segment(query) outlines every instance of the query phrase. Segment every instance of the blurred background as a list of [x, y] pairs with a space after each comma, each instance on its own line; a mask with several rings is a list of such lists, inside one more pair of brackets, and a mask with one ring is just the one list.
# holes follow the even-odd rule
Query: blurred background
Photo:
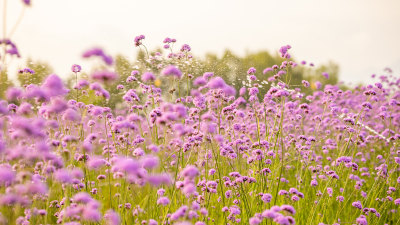
[[28, 66], [36, 71], [37, 82], [40, 83], [41, 77], [53, 72], [68, 80], [71, 75], [71, 64], [80, 64], [87, 73], [92, 65], [86, 60], [81, 58], [82, 52], [97, 45], [116, 58], [115, 68], [122, 73], [129, 73], [140, 56], [139, 49], [134, 46], [134, 37], [141, 34], [147, 35], [144, 43], [150, 51], [162, 50], [164, 37], [177, 38], [176, 50], [183, 44], [190, 44], [193, 55], [203, 64], [199, 72], [213, 71], [218, 75], [229, 78], [231, 82], [239, 86], [237, 77], [246, 76], [247, 69], [253, 65], [259, 72], [256, 76], [263, 77], [261, 71], [267, 67], [281, 62], [277, 52], [281, 46], [288, 44], [292, 45], [291, 54], [297, 62], [304, 61], [315, 64], [314, 70], [304, 69], [298, 72], [298, 79], [319, 79], [321, 72], [329, 72], [330, 78], [324, 83], [335, 83], [342, 80], [345, 85], [353, 86], [371, 81], [371, 74], [383, 74], [385, 68], [391, 68], [396, 75], [400, 70], [400, 0], [394, 0], [337, 0], [333, 1], [317, 0], [285, 1], [253, 0], [204, 0], [200, 1], [186, 0], [148, 0], [144, 1], [124, 0], [32, 0], [27, 7], [22, 0], [0, 0], [3, 23], [0, 30], [17, 45], [21, 58], [13, 57], [8, 60], [8, 71], [7, 78], [15, 85], [24, 85], [24, 78], [19, 78], [17, 71]]

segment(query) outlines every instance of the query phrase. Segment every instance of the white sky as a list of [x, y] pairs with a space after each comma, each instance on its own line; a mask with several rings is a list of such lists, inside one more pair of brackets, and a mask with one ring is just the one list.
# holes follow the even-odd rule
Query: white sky
[[[355, 83], [366, 81], [372, 73], [381, 73], [385, 67], [391, 67], [396, 74], [400, 74], [400, 0], [394, 0], [274, 0], [140, 0], [32, 0], [32, 7], [26, 9], [22, 22], [11, 38], [17, 45], [23, 56], [45, 61], [52, 65], [56, 73], [64, 77], [69, 74], [71, 65], [76, 63], [85, 65], [86, 60], [80, 57], [83, 51], [94, 46], [101, 46], [110, 54], [120, 53], [133, 58], [138, 50], [134, 47], [133, 40], [136, 35], [142, 34], [146, 35], [145, 44], [151, 49], [162, 45], [162, 41], [166, 36], [176, 38], [179, 46], [185, 43], [190, 45], [194, 54], [201, 57], [206, 51], [221, 54], [227, 47], [239, 55], [265, 49], [275, 53], [282, 45], [289, 44], [293, 47], [291, 51], [296, 59], [319, 64], [332, 60], [340, 65], [340, 79], [348, 83]], [[8, 0], [7, 18], [8, 30], [12, 27], [22, 8], [21, 0]], [[24, 59], [12, 61], [13, 67], [24, 66]], [[4, 9], [0, 8], [2, 18]], [[4, 0], [0, 0], [2, 8]]]

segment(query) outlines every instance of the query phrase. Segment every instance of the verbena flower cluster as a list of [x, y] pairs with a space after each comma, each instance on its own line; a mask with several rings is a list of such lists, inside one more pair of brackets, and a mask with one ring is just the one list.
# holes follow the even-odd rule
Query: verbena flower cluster
[[[96, 57], [104, 61], [101, 69], [90, 74], [89, 79], [79, 79], [82, 67], [74, 64], [71, 69], [76, 75], [75, 89], [69, 90], [57, 75], [49, 75], [41, 85], [30, 84], [23, 88], [14, 87], [7, 90], [6, 99], [0, 101], [0, 224], [146, 224], [150, 225], [165, 224], [279, 224], [283, 225], [302, 224], [399, 224], [400, 152], [400, 79], [390, 75], [380, 77], [377, 83], [345, 91], [334, 85], [323, 85], [304, 80], [302, 84], [309, 89], [311, 94], [302, 93], [299, 88], [291, 85], [292, 68], [306, 63], [292, 61], [289, 44], [279, 49], [284, 63], [264, 69], [263, 75], [271, 84], [257, 81], [256, 68], [248, 68], [248, 83], [238, 91], [216, 73], [208, 72], [200, 76], [189, 75], [185, 66], [193, 59], [190, 45], [184, 44], [177, 53], [172, 50], [176, 39], [166, 38], [164, 48], [172, 51], [166, 56], [160, 54], [150, 55], [147, 61], [152, 67], [141, 70], [134, 70], [128, 78], [117, 86], [125, 103], [116, 109], [80, 102], [80, 97], [94, 94], [105, 100], [111, 96], [105, 85], [117, 81], [119, 76], [110, 66], [115, 61], [100, 48], [89, 49], [82, 56], [86, 58]], [[134, 38], [133, 45], [144, 49], [145, 35]], [[172, 91], [161, 91], [160, 81], [167, 82]], [[259, 96], [261, 85], [269, 89], [264, 96]], [[17, 54], [13, 44], [8, 41], [10, 54]], [[27, 68], [20, 71], [34, 75], [34, 71]], [[65, 99], [71, 91], [73, 98]], [[182, 91], [185, 84], [188, 92]]]

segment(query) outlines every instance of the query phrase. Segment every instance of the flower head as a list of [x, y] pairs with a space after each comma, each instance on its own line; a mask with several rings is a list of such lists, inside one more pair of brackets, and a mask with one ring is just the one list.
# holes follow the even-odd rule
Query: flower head
[[155, 79], [155, 75], [153, 73], [149, 72], [146, 72], [142, 74], [141, 78], [143, 82], [152, 81], [156, 80]]
[[162, 74], [165, 76], [174, 76], [178, 78], [178, 79], [181, 78], [182, 74], [182, 73], [178, 68], [173, 65], [170, 65], [166, 67], [162, 70]]
[[83, 53], [82, 57], [87, 58], [94, 56], [97, 56], [101, 58], [107, 65], [112, 65], [113, 63], [113, 58], [110, 56], [105, 54], [105, 52], [100, 48], [92, 48]]
[[136, 36], [134, 40], [135, 46], [137, 47], [141, 45], [142, 45], [142, 40], [146, 39], [145, 38], [145, 36], [143, 35], [138, 35], [140, 36]]

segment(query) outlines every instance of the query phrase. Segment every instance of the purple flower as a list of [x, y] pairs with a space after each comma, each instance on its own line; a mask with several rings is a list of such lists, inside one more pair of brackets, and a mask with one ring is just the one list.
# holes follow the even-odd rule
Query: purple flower
[[105, 213], [104, 218], [107, 222], [108, 225], [119, 225], [121, 222], [119, 215], [114, 210], [110, 209]]
[[164, 205], [164, 206], [169, 204], [170, 202], [170, 200], [166, 197], [161, 197], [157, 200], [157, 204], [160, 205]]
[[262, 213], [262, 217], [266, 218], [273, 219], [278, 215], [278, 213], [272, 210], [266, 210]]
[[117, 79], [118, 77], [118, 75], [114, 72], [103, 70], [105, 71], [97, 71], [93, 73], [91, 77], [95, 80], [105, 83], [108, 83], [113, 81]]
[[268, 193], [267, 194], [263, 194], [261, 198], [262, 201], [268, 203], [272, 200], [272, 195]]
[[133, 155], [136, 156], [138, 156], [139, 157], [144, 155], [144, 152], [142, 148], [137, 148], [133, 151]]
[[214, 73], [212, 72], [206, 72], [203, 74], [203, 78], [206, 80], [210, 79], [209, 78], [214, 76]]
[[43, 91], [50, 97], [63, 95], [67, 94], [69, 91], [69, 90], [65, 88], [63, 83], [62, 81], [57, 75], [53, 74], [47, 77], [41, 86]]
[[181, 78], [182, 74], [182, 73], [178, 68], [173, 65], [168, 65], [170, 66], [165, 67], [162, 71], [161, 73], [165, 76], [174, 76], [178, 78], [178, 79]]
[[249, 224], [252, 225], [257, 225], [261, 223], [261, 220], [257, 217], [253, 217], [249, 219]]
[[182, 104], [175, 104], [173, 107], [173, 109], [176, 113], [179, 118], [185, 118], [187, 114], [187, 111], [186, 107]]
[[181, 50], [179, 51], [183, 52], [187, 52], [191, 51], [191, 47], [189, 45], [185, 44], [181, 47]]
[[25, 5], [30, 6], [31, 4], [31, 0], [22, 0]]
[[126, 80], [127, 83], [130, 83], [134, 81], [137, 81], [137, 78], [133, 76], [128, 76]]
[[359, 215], [361, 216], [356, 219], [356, 223], [359, 225], [368, 225], [368, 223], [366, 217], [363, 215]]
[[362, 204], [359, 202], [354, 202], [353, 201], [352, 206], [359, 209], [362, 209]]
[[28, 193], [33, 194], [31, 195], [38, 194], [43, 195], [47, 193], [48, 189], [47, 190], [47, 185], [42, 182], [38, 181], [30, 183], [27, 185], [26, 185]]
[[72, 177], [69, 172], [65, 169], [59, 169], [61, 170], [57, 170], [54, 174], [54, 178], [58, 181], [62, 183], [70, 183], [72, 181]]
[[263, 71], [263, 74], [265, 74], [271, 71], [273, 71], [273, 69], [269, 67], [267, 69], [266, 67]]
[[142, 74], [141, 78], [143, 82], [151, 81], [155, 80], [155, 77], [153, 73], [149, 72], [146, 72]]
[[215, 174], [216, 170], [215, 169], [211, 169], [210, 168], [209, 173], [210, 176]]
[[108, 65], [112, 65], [113, 64], [113, 60], [111, 56], [105, 54], [103, 50], [100, 48], [92, 48], [83, 53], [82, 57], [87, 58], [94, 56], [98, 56], [102, 58], [101, 59]]
[[153, 144], [152, 144], [147, 147], [147, 148], [151, 150], [152, 152], [157, 153], [159, 151], [159, 147]]
[[182, 172], [182, 176], [187, 177], [192, 179], [199, 175], [199, 171], [198, 171], [197, 167], [196, 167], [192, 165], [188, 165]]
[[6, 50], [6, 53], [12, 55], [17, 55], [15, 56], [20, 57], [19, 51], [18, 50], [16, 46], [11, 40], [7, 39], [0, 39], [0, 45], [3, 44], [5, 44], [7, 46], [11, 46], [11, 48]]
[[12, 128], [16, 130], [15, 131], [17, 134], [29, 137], [42, 138], [45, 136], [42, 129], [43, 129], [44, 125], [45, 125], [43, 120], [39, 119], [33, 120], [35, 119], [29, 119], [24, 117], [20, 117], [14, 116], [16, 117], [12, 117], [11, 122]]
[[19, 89], [14, 87], [10, 87], [12, 88], [7, 89], [6, 96], [9, 101], [17, 100], [17, 99], [21, 98], [23, 94], [22, 90]]
[[62, 117], [64, 121], [65, 120], [74, 121], [78, 121], [82, 118], [81, 117], [77, 111], [73, 109], [67, 109], [64, 113]]
[[227, 85], [222, 89], [225, 94], [225, 95], [230, 96], [235, 96], [236, 94], [236, 89], [234, 87]]
[[194, 85], [197, 86], [202, 86], [206, 84], [207, 83], [206, 79], [200, 76], [201, 77], [197, 77], [193, 82]]
[[225, 87], [226, 85], [225, 81], [220, 77], [216, 77], [212, 79], [208, 82], [207, 86], [212, 89], [221, 89]]
[[249, 95], [256, 95], [260, 92], [259, 91], [257, 87], [251, 87], [253, 88], [249, 88]]
[[108, 55], [103, 55], [105, 56], [102, 56], [103, 61], [108, 65], [112, 65], [113, 63], [113, 58], [112, 57]]
[[315, 83], [316, 89], [321, 89], [322, 85], [321, 82], [317, 81]]
[[143, 168], [150, 169], [156, 168], [158, 166], [159, 162], [159, 161], [158, 157], [150, 156], [145, 156], [141, 161]]
[[135, 46], [137, 47], [141, 45], [142, 45], [142, 40], [146, 39], [145, 38], [145, 36], [143, 35], [138, 35], [140, 36], [136, 36], [134, 40]]
[[289, 59], [290, 57], [290, 53], [289, 55], [288, 50], [292, 47], [289, 45], [285, 45], [287, 46], [282, 46], [279, 51], [281, 53], [281, 57]]
[[248, 75], [252, 75], [256, 73], [256, 69], [253, 67], [252, 67], [248, 69], [247, 73]]
[[140, 167], [140, 164], [135, 160], [131, 158], [120, 158], [122, 159], [118, 159], [117, 162], [116, 167], [125, 172], [129, 173], [133, 173], [133, 174], [137, 173]]
[[11, 55], [16, 55], [19, 59], [21, 57], [17, 48], [15, 47], [13, 47], [9, 49], [5, 52]]
[[89, 194], [85, 192], [82, 192], [75, 194], [73, 197], [74, 202], [78, 203], [82, 203], [86, 204], [92, 201], [93, 200]]
[[257, 79], [258, 78], [254, 75], [250, 75], [249, 78], [251, 81], [256, 81]]
[[157, 221], [153, 219], [149, 219], [148, 225], [158, 225], [158, 222]]
[[290, 225], [291, 223], [290, 224], [289, 219], [281, 214], [277, 214], [279, 215], [274, 218], [274, 222], [275, 222], [281, 225]]
[[71, 71], [75, 73], [77, 73], [81, 71], [81, 66], [76, 64], [75, 64], [71, 67]]
[[18, 107], [17, 113], [21, 115], [26, 115], [31, 113], [32, 111], [32, 105], [28, 103], [24, 102]]
[[194, 194], [196, 191], [196, 186], [193, 184], [191, 183], [187, 183], [189, 184], [185, 184], [182, 190], [182, 192], [186, 195], [184, 196], [189, 196]]
[[[164, 39], [163, 43], [172, 43], [173, 42], [171, 38], [168, 37]], [[176, 41], [176, 40], [175, 39], [175, 41]]]
[[239, 94], [240, 96], [244, 96], [242, 95], [246, 94], [246, 89], [247, 88], [243, 87], [241, 89], [240, 87]]
[[19, 73], [26, 73], [35, 74], [35, 71], [29, 68], [25, 68], [21, 70], [19, 70]]
[[308, 81], [304, 80], [302, 80], [302, 83], [304, 87], [309, 87], [310, 85], [310, 83]]
[[286, 211], [294, 215], [296, 212], [293, 206], [289, 205], [284, 205], [280, 206], [281, 210]]
[[97, 208], [87, 207], [85, 207], [82, 215], [83, 219], [88, 221], [99, 222], [101, 219], [101, 215]]
[[157, 195], [162, 196], [165, 194], [165, 189], [161, 188], [157, 190]]
[[139, 74], [139, 71], [135, 70], [132, 70], [131, 72], [131, 76], [135, 76]]
[[87, 164], [90, 169], [97, 170], [104, 166], [106, 163], [106, 162], [103, 158], [97, 157], [92, 157], [88, 160]]
[[182, 206], [176, 211], [172, 214], [171, 215], [171, 220], [175, 221], [179, 219], [185, 215], [188, 210], [188, 207], [184, 205], [185, 206]]
[[0, 185], [2, 186], [6, 185], [6, 186], [11, 184], [14, 181], [15, 177], [15, 173], [9, 168], [3, 166], [1, 167], [0, 168]]
[[83, 79], [79, 80], [76, 88], [79, 89], [83, 88], [84, 87], [89, 86], [89, 82], [87, 80]]

